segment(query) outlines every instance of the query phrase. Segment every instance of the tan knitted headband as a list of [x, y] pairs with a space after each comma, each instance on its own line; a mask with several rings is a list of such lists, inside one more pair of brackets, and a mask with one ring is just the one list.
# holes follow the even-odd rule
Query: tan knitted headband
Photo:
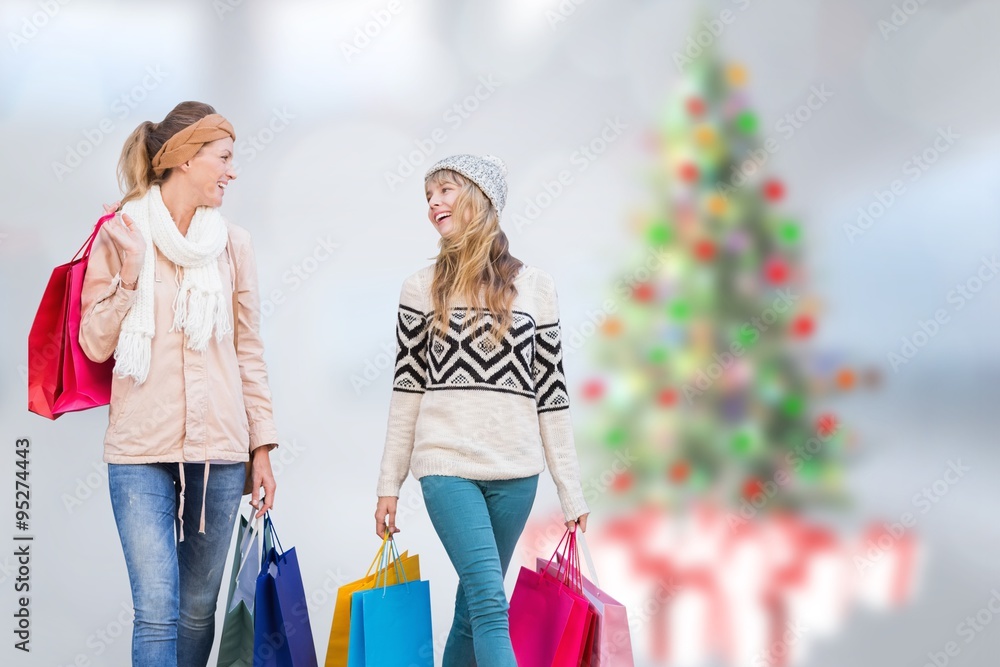
[[195, 156], [203, 144], [229, 136], [235, 141], [235, 133], [231, 124], [221, 114], [210, 114], [177, 132], [166, 141], [152, 159], [152, 165], [154, 172], [157, 177], [161, 176], [166, 170], [183, 164]]

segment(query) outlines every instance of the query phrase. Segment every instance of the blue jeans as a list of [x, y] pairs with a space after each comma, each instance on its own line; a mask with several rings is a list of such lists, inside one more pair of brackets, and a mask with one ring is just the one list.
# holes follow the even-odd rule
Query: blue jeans
[[184, 542], [178, 542], [175, 536], [180, 488], [178, 463], [153, 463], [149, 464], [108, 464], [108, 475], [111, 500], [128, 570], [135, 613], [132, 646], [132, 665], [146, 667], [205, 667], [214, 641], [215, 613], [227, 554], [241, 497], [245, 474], [244, 464], [211, 465], [207, 493], [205, 534], [198, 533], [202, 502], [204, 463], [185, 463]]
[[429, 516], [459, 576], [454, 618], [443, 658], [443, 667], [517, 667], [509, 635], [508, 604], [504, 589], [504, 578], [514, 550], [534, 502], [538, 479], [536, 475], [528, 478], [493, 481], [479, 481], [447, 476], [425, 476], [420, 481]]

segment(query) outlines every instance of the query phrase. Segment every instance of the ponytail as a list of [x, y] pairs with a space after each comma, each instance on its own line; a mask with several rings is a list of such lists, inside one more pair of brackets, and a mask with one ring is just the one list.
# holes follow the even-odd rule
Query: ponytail
[[126, 193], [121, 200], [122, 204], [133, 199], [137, 199], [144, 196], [156, 179], [151, 164], [151, 157], [147, 149], [147, 144], [155, 124], [149, 121], [143, 121], [131, 134], [126, 140], [118, 164], [118, 178], [120, 187]]

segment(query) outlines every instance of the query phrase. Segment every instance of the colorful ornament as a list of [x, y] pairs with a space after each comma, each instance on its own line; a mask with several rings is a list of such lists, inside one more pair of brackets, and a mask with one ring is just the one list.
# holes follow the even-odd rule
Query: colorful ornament
[[710, 214], [717, 216], [721, 216], [727, 211], [727, 203], [725, 198], [719, 194], [711, 194], [707, 200], [707, 208]]
[[607, 319], [601, 327], [601, 330], [603, 334], [609, 337], [614, 337], [619, 335], [623, 330], [623, 325], [620, 319], [616, 317], [608, 317]]
[[791, 327], [791, 334], [797, 338], [804, 338], [813, 334], [815, 328], [815, 324], [812, 317], [808, 315], [798, 315], [793, 321]]
[[776, 202], [782, 199], [785, 194], [785, 187], [781, 181], [775, 179], [771, 179], [766, 181], [763, 187], [763, 193], [766, 199], [772, 202]]
[[633, 299], [639, 302], [646, 303], [651, 302], [655, 294], [652, 283], [646, 282], [645, 283], [641, 283], [635, 286], [632, 293]]
[[615, 476], [611, 484], [611, 488], [617, 493], [623, 493], [629, 490], [633, 486], [634, 478], [632, 474], [628, 471], [625, 471]]
[[731, 63], [726, 70], [726, 79], [731, 86], [737, 87], [741, 87], [746, 84], [748, 77], [748, 71], [742, 64], [736, 63]]
[[694, 255], [700, 260], [704, 262], [708, 262], [715, 258], [716, 250], [716, 246], [710, 239], [699, 239], [694, 246]]
[[817, 433], [821, 436], [825, 437], [833, 434], [837, 430], [838, 426], [836, 418], [832, 413], [825, 413], [818, 418], [816, 424]]
[[739, 131], [746, 135], [752, 135], [757, 131], [758, 123], [758, 117], [751, 111], [745, 110], [737, 115], [736, 121], [736, 125]]
[[689, 114], [694, 117], [701, 117], [706, 111], [705, 101], [698, 97], [690, 97], [686, 103], [686, 108]]
[[680, 166], [679, 173], [681, 180], [688, 183], [694, 183], [699, 179], [700, 173], [698, 167], [694, 164], [690, 162], [685, 162]]
[[850, 390], [855, 386], [856, 382], [855, 372], [847, 368], [843, 368], [837, 374], [835, 380], [837, 387], [843, 390]]
[[669, 407], [674, 405], [677, 403], [678, 395], [677, 391], [672, 388], [661, 389], [657, 396], [657, 400], [658, 404], [664, 407]]
[[669, 470], [670, 479], [675, 483], [680, 484], [684, 482], [689, 478], [691, 471], [691, 467], [689, 463], [685, 461], [678, 461], [671, 466]]
[[712, 145], [715, 141], [717, 137], [716, 131], [709, 125], [701, 125], [694, 129], [695, 140], [700, 146], [705, 147]]
[[586, 381], [582, 388], [582, 394], [584, 399], [590, 401], [595, 401], [601, 398], [605, 391], [605, 386], [603, 381], [597, 378]]
[[768, 282], [774, 285], [779, 285], [785, 283], [788, 278], [789, 269], [787, 264], [784, 259], [778, 256], [774, 256], [765, 261], [764, 274]]
[[646, 237], [650, 245], [657, 246], [665, 245], [671, 241], [673, 235], [672, 230], [666, 222], [659, 220], [650, 225], [647, 230]]
[[782, 241], [788, 244], [793, 244], [798, 242], [801, 237], [801, 230], [798, 224], [792, 220], [785, 220], [780, 224], [779, 231], [779, 236]]

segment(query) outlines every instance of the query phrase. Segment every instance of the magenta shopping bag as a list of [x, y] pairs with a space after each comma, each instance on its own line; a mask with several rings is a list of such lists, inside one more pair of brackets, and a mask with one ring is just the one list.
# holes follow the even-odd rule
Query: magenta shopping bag
[[522, 567], [511, 598], [509, 613], [511, 641], [519, 667], [579, 667], [591, 620], [589, 605], [579, 586], [578, 568], [575, 574], [569, 564], [575, 562], [576, 541], [573, 532], [567, 530], [548, 563], [559, 557], [555, 564], [554, 574], [549, 574], [549, 567], [542, 574]]
[[[592, 638], [585, 641], [585, 651], [581, 664], [587, 667], [634, 667], [634, 661], [627, 612], [623, 605], [598, 587], [596, 573], [581, 534], [580, 543], [586, 556], [591, 576], [594, 582], [582, 576], [583, 592], [595, 617]], [[536, 558], [536, 570], [541, 573], [547, 572], [552, 576], [559, 578], [559, 563]]]
[[81, 317], [81, 294], [91, 248], [102, 225], [115, 216], [113, 212], [100, 218], [90, 236], [71, 261], [54, 269], [43, 295], [28, 337], [28, 410], [53, 420], [67, 412], [76, 411], [107, 405], [110, 401], [113, 359], [100, 363], [93, 362], [83, 353], [78, 340]]

